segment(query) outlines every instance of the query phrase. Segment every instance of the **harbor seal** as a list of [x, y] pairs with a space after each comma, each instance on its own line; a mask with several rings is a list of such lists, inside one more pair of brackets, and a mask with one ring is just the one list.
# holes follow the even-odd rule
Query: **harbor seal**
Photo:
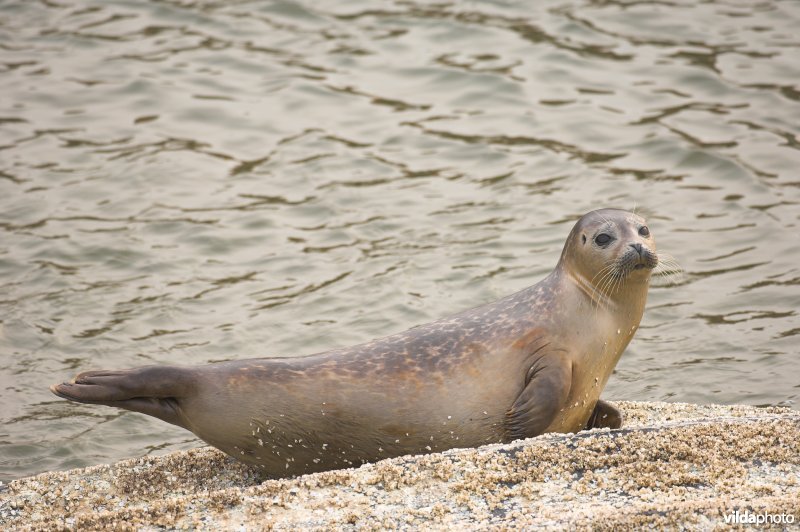
[[503, 299], [363, 344], [300, 357], [239, 360], [194, 367], [154, 366], [114, 371], [90, 371], [50, 388], [56, 395], [72, 401], [112, 406], [147, 414], [190, 430], [203, 440], [241, 461], [256, 465], [272, 476], [285, 476], [360, 465], [393, 456], [434, 452], [456, 447], [472, 447], [539, 435], [546, 432], [575, 432], [588, 427], [620, 427], [621, 415], [613, 406], [598, 399], [616, 363], [636, 331], [644, 310], [651, 272], [658, 262], [654, 239], [642, 217], [622, 210], [606, 209], [586, 213], [571, 230], [556, 267], [543, 281]]

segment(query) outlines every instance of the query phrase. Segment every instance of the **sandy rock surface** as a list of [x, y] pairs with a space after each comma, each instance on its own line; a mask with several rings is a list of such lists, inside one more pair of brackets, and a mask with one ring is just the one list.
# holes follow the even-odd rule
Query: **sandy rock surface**
[[373, 529], [382, 528], [469, 529], [516, 528], [621, 529], [645, 526], [679, 526], [728, 529], [723, 516], [735, 512], [782, 514], [795, 523], [776, 527], [800, 527], [800, 412], [788, 409], [733, 406], [616, 402], [626, 419], [622, 431], [595, 430], [571, 435], [550, 434], [508, 444], [391, 459], [353, 469], [320, 473], [289, 479], [263, 480], [254, 469], [237, 463], [209, 447], [157, 457], [148, 457], [71, 471], [45, 473], [0, 486], [0, 529], [42, 530], [73, 529], [248, 529]]

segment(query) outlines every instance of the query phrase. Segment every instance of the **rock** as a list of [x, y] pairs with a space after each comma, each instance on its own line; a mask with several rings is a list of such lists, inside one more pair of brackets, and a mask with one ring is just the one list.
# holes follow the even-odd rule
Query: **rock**
[[[626, 420], [623, 429], [586, 431], [574, 435], [550, 434], [509, 444], [390, 459], [353, 469], [326, 472], [290, 479], [262, 480], [255, 470], [231, 460], [215, 449], [205, 448], [65, 472], [52, 472], [13, 481], [0, 494], [0, 528], [44, 530], [58, 528], [242, 528], [421, 528], [425, 529], [526, 527], [587, 528], [690, 527], [713, 528], [731, 520], [766, 514], [800, 522], [800, 412], [788, 409], [733, 406], [619, 402]], [[49, 498], [59, 489], [63, 494], [54, 505]]]

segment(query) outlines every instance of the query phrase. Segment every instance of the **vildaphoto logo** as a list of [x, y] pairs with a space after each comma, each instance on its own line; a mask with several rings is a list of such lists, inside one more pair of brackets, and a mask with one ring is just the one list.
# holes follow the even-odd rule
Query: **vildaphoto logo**
[[761, 513], [755, 513], [745, 509], [742, 513], [738, 509], [723, 516], [725, 524], [753, 524], [757, 525], [774, 524], [792, 524], [796, 521], [794, 515], [790, 514], [773, 514], [765, 512]]

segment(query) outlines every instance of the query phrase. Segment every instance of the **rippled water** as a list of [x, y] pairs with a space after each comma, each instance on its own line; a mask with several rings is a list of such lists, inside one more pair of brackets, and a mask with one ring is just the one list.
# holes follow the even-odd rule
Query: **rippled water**
[[606, 398], [752, 404], [790, 404], [800, 394], [800, 236], [800, 84], [800, 5], [795, 0], [704, 2], [685, 1], [489, 2], [145, 2], [57, 0], [0, 4], [0, 479], [195, 446], [193, 435], [154, 419], [106, 408], [71, 404], [53, 397], [46, 387], [83, 369], [128, 367], [154, 363], [196, 364], [231, 358], [304, 354], [371, 339], [500, 297], [538, 281], [554, 266], [566, 235], [577, 216], [600, 206], [635, 208], [649, 218], [660, 248], [679, 259], [686, 273], [677, 286], [654, 286], [642, 326], [605, 390]]

